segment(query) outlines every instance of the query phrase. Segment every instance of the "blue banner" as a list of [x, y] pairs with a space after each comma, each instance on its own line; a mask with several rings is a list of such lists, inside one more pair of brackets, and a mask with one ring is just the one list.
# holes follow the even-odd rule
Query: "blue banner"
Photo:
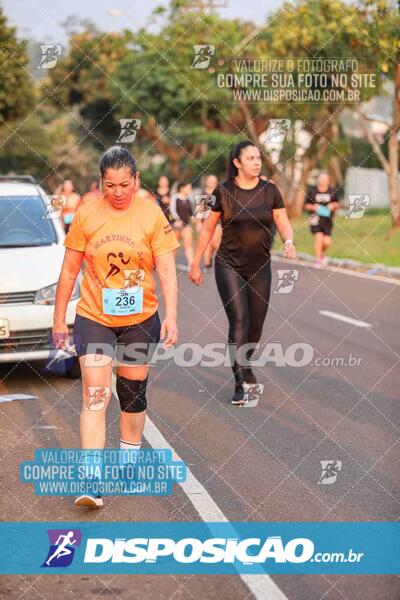
[[2, 539], [0, 547], [0, 574], [238, 574], [399, 574], [400, 554], [400, 523], [336, 523], [238, 522], [234, 523], [170, 522], [97, 522], [54, 523], [9, 522], [0, 524]]
[[86, 450], [70, 448], [44, 448], [35, 450], [35, 461], [23, 461], [20, 466], [21, 481], [25, 483], [33, 483], [35, 494], [43, 496], [78, 496], [85, 493], [100, 494], [105, 496], [124, 495], [164, 496], [172, 494], [174, 485], [186, 481], [186, 465], [181, 461], [174, 461], [171, 449], [158, 449], [124, 450], [111, 448]]

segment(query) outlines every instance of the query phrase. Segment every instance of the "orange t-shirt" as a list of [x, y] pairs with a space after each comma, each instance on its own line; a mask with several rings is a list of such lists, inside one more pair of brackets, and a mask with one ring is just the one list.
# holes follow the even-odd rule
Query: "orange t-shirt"
[[[157, 311], [158, 301], [155, 292], [155, 283], [152, 273], [154, 266], [154, 258], [179, 247], [175, 234], [160, 208], [152, 202], [136, 197], [127, 211], [120, 215], [111, 212], [107, 207], [107, 202], [102, 197], [96, 200], [87, 202], [78, 209], [64, 242], [65, 247], [84, 253], [85, 268], [81, 289], [81, 297], [77, 306], [77, 314], [111, 327], [137, 324], [149, 318]], [[143, 290], [143, 310], [140, 314], [126, 315], [114, 315], [104, 314], [102, 308], [102, 288], [127, 288], [127, 278], [133, 270], [133, 277], [140, 273], [139, 280]]]

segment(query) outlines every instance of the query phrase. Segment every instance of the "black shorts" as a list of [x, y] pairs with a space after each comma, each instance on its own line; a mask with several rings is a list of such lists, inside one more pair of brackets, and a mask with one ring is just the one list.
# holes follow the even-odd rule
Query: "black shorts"
[[311, 225], [310, 227], [311, 231], [313, 234], [321, 232], [322, 233], [326, 236], [331, 236], [332, 229], [333, 227], [333, 223], [331, 219], [326, 219], [320, 218], [318, 225]]
[[151, 358], [160, 339], [160, 330], [161, 326], [158, 311], [149, 318], [139, 324], [119, 327], [106, 326], [95, 321], [77, 314], [74, 325], [74, 341], [78, 357], [90, 354], [104, 355], [116, 359], [120, 363], [135, 365], [146, 364]]

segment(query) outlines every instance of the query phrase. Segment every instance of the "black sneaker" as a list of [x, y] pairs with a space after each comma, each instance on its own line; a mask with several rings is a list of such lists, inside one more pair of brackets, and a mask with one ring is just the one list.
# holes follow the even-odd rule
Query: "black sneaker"
[[252, 408], [257, 407], [259, 400], [265, 386], [257, 383], [250, 383], [242, 382], [244, 384], [236, 385], [235, 389], [235, 393], [230, 403], [241, 407]]
[[245, 394], [243, 386], [243, 384], [239, 383], [238, 382], [235, 386], [235, 391], [233, 397], [231, 401], [231, 404], [236, 405], [241, 405], [244, 403], [245, 399]]

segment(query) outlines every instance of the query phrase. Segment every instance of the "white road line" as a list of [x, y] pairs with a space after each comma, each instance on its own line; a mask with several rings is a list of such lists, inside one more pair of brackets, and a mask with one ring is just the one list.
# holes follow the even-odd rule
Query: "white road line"
[[[204, 522], [222, 522], [229, 523], [227, 518], [203, 486], [196, 478], [186, 465], [186, 481], [180, 484], [183, 490]], [[252, 593], [256, 600], [289, 600], [286, 596], [269, 576], [265, 574], [238, 574], [238, 575]], [[157, 427], [150, 418], [146, 416], [144, 435], [150, 445], [154, 448], [166, 448], [172, 450], [174, 460], [182, 460]], [[116, 381], [115, 376], [113, 373], [112, 382], [113, 393], [117, 398], [116, 389]]]
[[370, 328], [372, 325], [366, 322], [354, 319], [350, 317], [331, 311], [323, 310], [318, 311], [321, 315], [335, 319], [349, 324], [363, 328]]

